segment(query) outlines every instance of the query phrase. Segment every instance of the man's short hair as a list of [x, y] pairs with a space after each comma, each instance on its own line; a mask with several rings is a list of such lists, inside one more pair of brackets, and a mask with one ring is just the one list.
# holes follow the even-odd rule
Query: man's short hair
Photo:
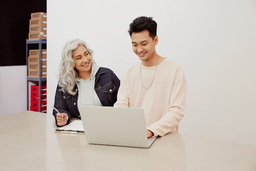
[[133, 21], [130, 25], [129, 31], [128, 31], [130, 35], [131, 36], [134, 32], [136, 33], [146, 30], [150, 31], [149, 32], [149, 36], [153, 38], [157, 35], [157, 23], [151, 18], [153, 17], [140, 16], [142, 17], [139, 17], [133, 20]]

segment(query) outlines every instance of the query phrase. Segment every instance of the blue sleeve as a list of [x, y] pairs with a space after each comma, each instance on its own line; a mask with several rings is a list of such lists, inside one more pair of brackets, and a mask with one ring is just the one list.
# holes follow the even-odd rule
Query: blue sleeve
[[[63, 91], [61, 91], [61, 89], [58, 85], [56, 91], [55, 95], [55, 99], [54, 106], [60, 113], [66, 113], [68, 116], [69, 117], [68, 120], [67, 124], [69, 124], [71, 120], [71, 117], [69, 109], [66, 102], [64, 98], [65, 97]], [[53, 113], [55, 120], [57, 126], [58, 126], [57, 123], [56, 114], [58, 113], [54, 110], [53, 109]]]

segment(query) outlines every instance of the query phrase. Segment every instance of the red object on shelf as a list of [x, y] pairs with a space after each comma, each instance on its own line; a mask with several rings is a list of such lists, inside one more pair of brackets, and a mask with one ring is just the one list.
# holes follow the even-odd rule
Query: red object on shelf
[[[39, 86], [37, 85], [31, 85], [31, 90], [30, 107], [30, 111], [35, 111], [39, 112]], [[47, 107], [47, 92], [46, 90], [47, 86], [45, 83], [43, 86], [42, 84], [41, 91], [41, 111], [46, 111]]]
[[[38, 113], [39, 109], [39, 105], [38, 100], [33, 103], [31, 103], [30, 110], [31, 111], [37, 111]], [[47, 108], [47, 106], [46, 102], [47, 101], [41, 103], [41, 111], [48, 109]]]

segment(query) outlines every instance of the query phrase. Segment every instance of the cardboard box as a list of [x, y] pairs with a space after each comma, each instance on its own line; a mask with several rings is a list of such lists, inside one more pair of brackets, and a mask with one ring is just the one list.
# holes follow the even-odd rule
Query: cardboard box
[[33, 25], [37, 24], [42, 23], [46, 23], [48, 22], [44, 22], [42, 21], [47, 21], [47, 17], [46, 16], [44, 17], [45, 16], [41, 16], [36, 18], [31, 18], [30, 20], [30, 24], [35, 24]]
[[[28, 65], [38, 64], [39, 66], [39, 58], [37, 57], [31, 57], [29, 58], [28, 59]], [[42, 59], [41, 62], [41, 64], [42, 66], [47, 65], [47, 60], [46, 59]]]
[[37, 18], [39, 19], [30, 19], [30, 23], [29, 26], [41, 25], [43, 27], [47, 27], [47, 21], [41, 18]]
[[[29, 50], [29, 58], [32, 57], [39, 57], [39, 49], [33, 49]], [[43, 49], [41, 50], [42, 54], [42, 58], [44, 58], [45, 57], [46, 59], [47, 49]]]
[[41, 32], [45, 32], [43, 33], [47, 34], [47, 28], [42, 26], [43, 25], [33, 25], [35, 26], [30, 26], [29, 29], [29, 33], [34, 33], [37, 32], [35, 33]]
[[35, 13], [31, 13], [31, 19], [36, 19], [42, 17], [43, 17], [47, 18], [47, 14], [44, 12], [37, 12]]
[[36, 26], [40, 26], [44, 28], [48, 27], [47, 26], [47, 21], [45, 21], [41, 19], [30, 19], [30, 23], [29, 26], [32, 27]]
[[[31, 69], [34, 70], [39, 70], [39, 64], [35, 63], [31, 63], [33, 64], [29, 63], [28, 65], [28, 69], [31, 70]], [[42, 65], [42, 69], [45, 69], [43, 68], [47, 69], [47, 66], [46, 65]]]
[[[47, 70], [46, 66], [45, 68], [41, 68], [42, 73], [46, 72], [45, 73], [46, 75]], [[28, 69], [28, 71], [33, 71], [31, 72], [38, 71], [38, 69], [37, 69]]]
[[[28, 72], [28, 77], [35, 78], [39, 78], [39, 70], [37, 69], [33, 70], [35, 69], [29, 69]], [[41, 72], [42, 70], [41, 74], [41, 78], [46, 78], [47, 76], [47, 72], [46, 68], [42, 68]]]
[[47, 37], [46, 32], [40, 32], [36, 33], [29, 33], [29, 37], [28, 35], [29, 39], [30, 40], [38, 40], [39, 38], [43, 39], [47, 39]]
[[[39, 64], [39, 57], [36, 57], [32, 56], [34, 57], [29, 57], [28, 60], [28, 64]], [[47, 63], [46, 54], [44, 59], [44, 57], [42, 54], [41, 64], [43, 65], [47, 65]]]

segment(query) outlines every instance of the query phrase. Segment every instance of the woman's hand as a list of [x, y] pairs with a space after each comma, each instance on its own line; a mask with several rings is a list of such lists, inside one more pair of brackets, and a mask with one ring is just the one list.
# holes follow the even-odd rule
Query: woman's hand
[[67, 124], [68, 119], [68, 115], [65, 113], [58, 113], [56, 114], [57, 124], [59, 126], [63, 126]]

